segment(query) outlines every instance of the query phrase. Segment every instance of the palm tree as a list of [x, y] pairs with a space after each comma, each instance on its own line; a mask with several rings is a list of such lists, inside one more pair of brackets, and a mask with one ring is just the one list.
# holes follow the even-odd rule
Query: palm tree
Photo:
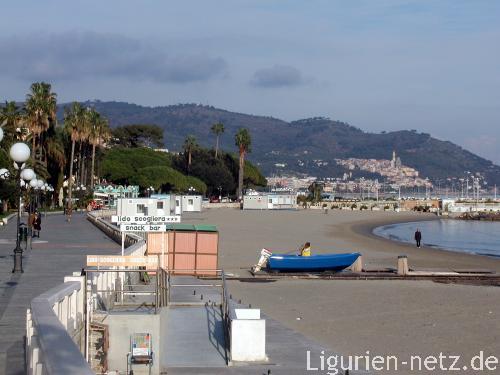
[[69, 110], [65, 110], [64, 120], [65, 128], [70, 136], [72, 144], [71, 148], [70, 169], [68, 183], [68, 202], [70, 208], [72, 205], [72, 193], [73, 171], [74, 158], [75, 148], [75, 144], [80, 138], [80, 131], [84, 126], [85, 118], [85, 111], [80, 103], [74, 102]]
[[184, 153], [187, 154], [188, 158], [187, 163], [187, 167], [188, 173], [189, 173], [192, 161], [192, 153], [194, 149], [198, 146], [196, 139], [193, 135], [188, 135], [185, 140], [184, 143], [183, 147], [184, 149]]
[[9, 142], [14, 140], [18, 125], [22, 123], [22, 114], [17, 106], [15, 101], [6, 102], [4, 106], [0, 107], [0, 127], [2, 127], [5, 132], [5, 137]]
[[[57, 99], [56, 99], [57, 95], [51, 91], [51, 85], [44, 82], [36, 82], [31, 85], [30, 92], [26, 97], [25, 110], [26, 113], [25, 118], [26, 123], [32, 135], [32, 152], [35, 160], [39, 154], [39, 160], [43, 160], [43, 149], [42, 134], [48, 130], [50, 126], [56, 122]], [[37, 138], [41, 147], [41, 151], [37, 154]]]
[[215, 158], [217, 158], [218, 154], [219, 144], [219, 140], [220, 134], [222, 134], [223, 133], [225, 129], [223, 124], [220, 122], [219, 122], [212, 125], [211, 130], [216, 136], [216, 143], [215, 154]]
[[235, 144], [239, 150], [239, 163], [238, 186], [238, 190], [237, 194], [240, 201], [242, 200], [243, 182], [244, 177], [244, 173], [245, 157], [246, 153], [251, 152], [251, 137], [249, 132], [247, 128], [242, 128], [238, 130], [235, 136]]
[[94, 182], [95, 156], [95, 151], [97, 146], [100, 145], [108, 139], [110, 135], [110, 131], [109, 126], [107, 120], [98, 113], [95, 109], [91, 109], [89, 116], [90, 120], [90, 132], [89, 141], [92, 146], [91, 178], [90, 186], [93, 190]]
[[83, 117], [81, 125], [79, 128], [78, 133], [79, 148], [78, 157], [78, 167], [77, 180], [79, 180], [79, 183], [83, 185], [85, 182], [85, 163], [86, 159], [85, 157], [86, 153], [92, 126], [92, 118], [97, 112], [91, 108], [87, 107], [83, 112]]

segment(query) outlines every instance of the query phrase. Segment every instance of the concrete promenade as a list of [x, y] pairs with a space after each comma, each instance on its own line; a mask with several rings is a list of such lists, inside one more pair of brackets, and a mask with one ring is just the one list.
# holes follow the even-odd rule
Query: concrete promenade
[[119, 251], [119, 246], [86, 220], [86, 216], [82, 213], [75, 213], [70, 224], [66, 222], [62, 214], [50, 215], [42, 219], [42, 229], [40, 238], [35, 238], [32, 245], [32, 249], [25, 252], [23, 262], [24, 274], [12, 274], [13, 262], [13, 250], [15, 246], [15, 220], [11, 220], [7, 226], [0, 228], [0, 375], [18, 375], [25, 373], [24, 362], [24, 339], [26, 323], [26, 311], [32, 299], [53, 287], [63, 282], [63, 277], [81, 269], [85, 265], [85, 254], [108, 254]]

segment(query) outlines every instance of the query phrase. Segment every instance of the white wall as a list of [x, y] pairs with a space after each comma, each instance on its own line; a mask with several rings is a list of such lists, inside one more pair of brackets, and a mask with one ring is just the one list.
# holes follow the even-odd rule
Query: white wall
[[[122, 216], [129, 216], [142, 215], [137, 210], [137, 205], [143, 204], [147, 209], [147, 215], [158, 216], [171, 216], [171, 200], [170, 196], [162, 198], [136, 198], [132, 199], [126, 198], [119, 199], [117, 205], [117, 215]], [[158, 203], [161, 202], [164, 208], [158, 208]]]
[[183, 212], [201, 212], [202, 206], [202, 196], [200, 195], [182, 195], [181, 199], [182, 211]]
[[236, 318], [231, 320], [231, 334], [230, 343], [231, 347], [230, 352], [232, 361], [239, 362], [267, 361], [266, 350], [266, 321], [260, 318], [260, 309], [235, 309]]

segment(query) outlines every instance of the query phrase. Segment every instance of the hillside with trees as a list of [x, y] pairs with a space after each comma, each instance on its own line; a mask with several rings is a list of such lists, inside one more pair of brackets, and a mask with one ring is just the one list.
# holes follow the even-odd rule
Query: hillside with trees
[[[186, 104], [158, 107], [148, 107], [119, 102], [107, 102], [93, 101], [86, 103], [106, 115], [112, 127], [129, 124], [156, 124], [164, 130], [165, 145], [170, 150], [181, 151], [187, 134], [195, 136], [201, 146], [215, 148], [217, 141], [221, 150], [235, 150], [234, 137], [239, 128], [247, 128], [252, 135], [252, 144], [253, 152], [247, 157], [267, 175], [275, 173], [299, 173], [329, 177], [340, 176], [346, 171], [335, 163], [334, 158], [367, 158], [390, 159], [394, 149], [403, 163], [420, 171], [422, 175], [433, 180], [463, 176], [464, 171], [482, 172], [489, 184], [500, 184], [500, 167], [450, 142], [438, 140], [425, 133], [419, 133], [413, 130], [406, 130], [383, 133], [368, 133], [346, 123], [320, 117], [288, 122], [274, 118], [232, 112], [212, 107], [193, 104]], [[210, 130], [215, 123], [223, 123], [224, 131], [217, 134]]]
[[[94, 186], [100, 182], [138, 185], [143, 193], [151, 186], [157, 191], [185, 193], [192, 189], [201, 194], [236, 196], [237, 190], [250, 186], [266, 186], [266, 180], [256, 166], [243, 159], [248, 149], [242, 152], [241, 144], [237, 143], [223, 151], [215, 144], [207, 148], [198, 143], [197, 137], [190, 134], [184, 137], [180, 151], [173, 154], [164, 152], [164, 129], [153, 122], [141, 122], [110, 128], [108, 115], [96, 105], [76, 102], [57, 105], [57, 95], [49, 84], [41, 81], [31, 84], [24, 103], [9, 101], [0, 106], [0, 125], [4, 136], [0, 149], [0, 168], [8, 170], [0, 182], [0, 213], [17, 204], [14, 192], [16, 188], [13, 178], [16, 174], [8, 154], [11, 145], [21, 141], [30, 147], [30, 158], [24, 165], [33, 169], [37, 180], [41, 183], [53, 186], [55, 192], [44, 190], [45, 199], [54, 204], [59, 201], [73, 202], [78, 194], [78, 204], [84, 206], [92, 197]], [[207, 125], [206, 134], [216, 134], [217, 138], [224, 133], [224, 124], [215, 122]], [[29, 185], [22, 190], [28, 205], [36, 197]], [[240, 131], [246, 133], [248, 146], [250, 142], [250, 132], [242, 127]], [[131, 114], [135, 113], [133, 109], [125, 113]]]

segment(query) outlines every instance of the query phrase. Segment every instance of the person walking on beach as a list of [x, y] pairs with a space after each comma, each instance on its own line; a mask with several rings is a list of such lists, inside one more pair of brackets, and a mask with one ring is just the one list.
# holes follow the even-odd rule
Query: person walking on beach
[[421, 243], [422, 235], [420, 229], [417, 228], [416, 233], [415, 231], [414, 240], [415, 238], [417, 248], [419, 248], [421, 247]]

